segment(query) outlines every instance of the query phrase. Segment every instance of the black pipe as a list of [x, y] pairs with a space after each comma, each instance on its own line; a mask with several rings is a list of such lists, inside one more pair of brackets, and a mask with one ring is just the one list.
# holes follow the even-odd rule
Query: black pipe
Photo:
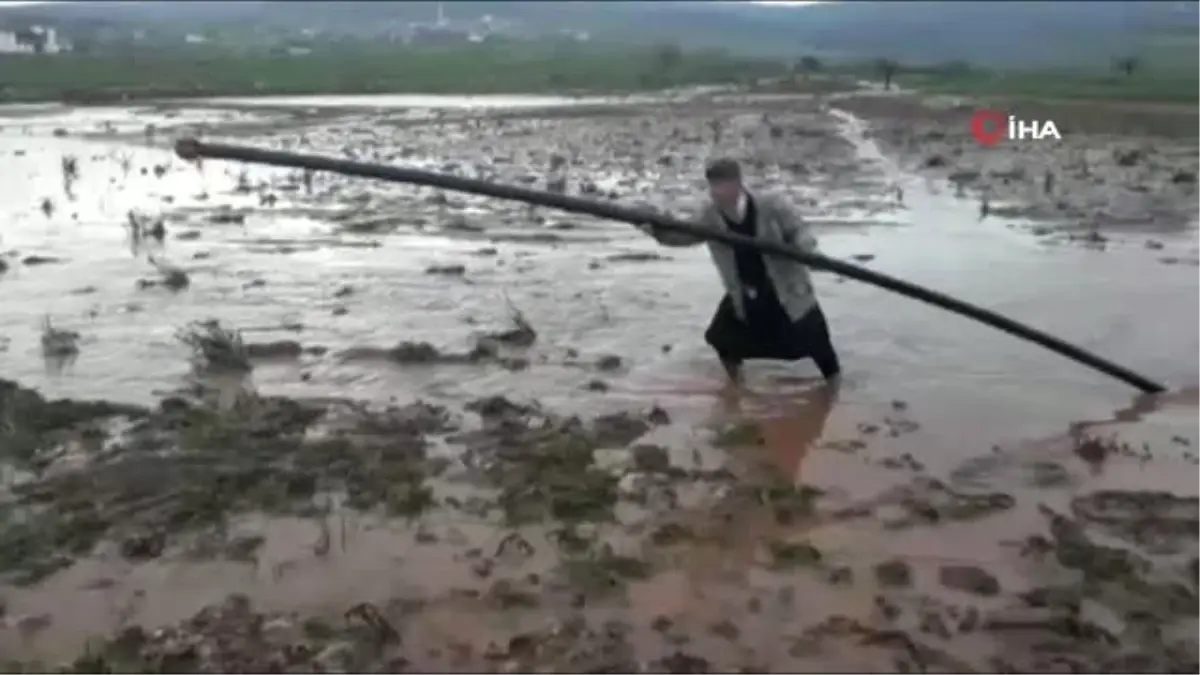
[[345, 175], [428, 186], [545, 206], [637, 225], [643, 224], [737, 247], [746, 247], [871, 284], [976, 320], [1014, 336], [1027, 340], [1131, 385], [1146, 393], [1165, 392], [1165, 387], [1136, 373], [1050, 335], [990, 311], [937, 292], [855, 265], [781, 243], [746, 237], [726, 231], [715, 230], [660, 214], [577, 197], [420, 170], [227, 144], [208, 143], [182, 138], [176, 144], [176, 154], [185, 159], [213, 158], [337, 173]]

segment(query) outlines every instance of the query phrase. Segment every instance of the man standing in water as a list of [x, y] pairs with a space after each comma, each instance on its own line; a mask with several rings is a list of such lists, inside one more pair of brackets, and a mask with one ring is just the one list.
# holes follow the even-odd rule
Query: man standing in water
[[[826, 319], [816, 298], [807, 267], [796, 262], [710, 241], [709, 249], [726, 291], [704, 337], [716, 352], [733, 383], [741, 384], [743, 363], [750, 359], [788, 360], [812, 358], [827, 381], [834, 381], [840, 376], [840, 364], [832, 343]], [[751, 237], [793, 245], [810, 252], [816, 248], [816, 241], [809, 229], [782, 196], [750, 193], [744, 186], [740, 165], [732, 159], [720, 159], [709, 164], [705, 172], [711, 200], [701, 215], [699, 224]], [[685, 235], [650, 229], [650, 235], [665, 246], [692, 246], [705, 240]]]

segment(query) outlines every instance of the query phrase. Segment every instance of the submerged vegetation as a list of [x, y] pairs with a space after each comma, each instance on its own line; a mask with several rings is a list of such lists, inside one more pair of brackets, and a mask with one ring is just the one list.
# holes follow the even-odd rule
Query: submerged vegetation
[[[857, 645], [876, 665], [922, 671], [937, 663], [954, 670], [1036, 671], [1066, 664], [1083, 672], [1191, 672], [1197, 668], [1193, 637], [1170, 627], [1197, 614], [1195, 497], [1106, 489], [1077, 495], [1067, 511], [1041, 507], [1044, 526], [1011, 544], [1026, 563], [1055, 569], [1058, 582], [1009, 588], [1006, 577], [981, 565], [891, 558], [865, 562], [841, 549], [799, 535], [818, 523], [849, 519], [884, 533], [977, 523], [1013, 513], [1016, 499], [978, 484], [1002, 454], [968, 465], [952, 486], [919, 474], [866, 504], [836, 509], [823, 491], [769, 475], [765, 480], [675, 461], [666, 448], [633, 441], [671, 420], [661, 409], [603, 415], [586, 422], [499, 397], [476, 399], [460, 414], [422, 401], [376, 410], [352, 401], [305, 402], [246, 393], [246, 405], [222, 412], [182, 392], [149, 409], [46, 398], [0, 379], [0, 416], [7, 418], [1, 461], [36, 469], [0, 502], [0, 578], [15, 588], [25, 588], [71, 566], [107, 541], [131, 565], [159, 559], [218, 560], [255, 570], [268, 563], [271, 532], [235, 527], [239, 517], [252, 512], [311, 523], [311, 559], [325, 562], [348, 551], [347, 521], [383, 516], [393, 532], [408, 532], [395, 554], [410, 555], [414, 548], [449, 547], [468, 572], [448, 600], [513, 622], [534, 609], [547, 618], [481, 649], [467, 637], [419, 641], [424, 607], [448, 601], [428, 593], [349, 603], [342, 616], [260, 612], [246, 595], [235, 594], [176, 624], [159, 628], [126, 627], [92, 645], [64, 672], [390, 672], [407, 663], [440, 670], [455, 664], [484, 672], [549, 671], [706, 672], [728, 669], [740, 660], [726, 647], [764, 614], [794, 626], [792, 664], [819, 663], [831, 651]], [[751, 554], [764, 575], [748, 589], [731, 580], [710, 582], [744, 595], [732, 617], [694, 627], [686, 612], [597, 621], [585, 609], [619, 607], [632, 588], [675, 566], [697, 574], [708, 546], [735, 558], [744, 545], [740, 527], [760, 530]], [[878, 613], [820, 616], [791, 597], [806, 584], [808, 589], [872, 585]], [[1031, 489], [1052, 490], [1069, 480], [1070, 468], [1044, 460], [1031, 465]], [[1109, 441], [1080, 439], [1078, 454], [1137, 457], [1145, 451]], [[83, 465], [63, 467], [61, 448], [84, 430], [92, 451]], [[645, 661], [632, 639], [638, 630], [670, 647], [660, 660]], [[1012, 651], [997, 647], [1018, 634], [1054, 649]], [[978, 633], [996, 648], [966, 653], [955, 639]], [[50, 617], [13, 617], [28, 635], [49, 628]], [[461, 527], [487, 522], [491, 536], [471, 540]], [[682, 494], [709, 493], [708, 505], [682, 507]], [[445, 441], [463, 449], [454, 460], [431, 451]], [[46, 669], [41, 663], [6, 663], [6, 673]], [[623, 449], [620, 463], [601, 463], [601, 451]], [[105, 424], [120, 417], [129, 431], [113, 437]], [[269, 565], [276, 584], [289, 573], [282, 562]], [[440, 577], [413, 581], [426, 590], [444, 582]], [[24, 438], [19, 456], [9, 440]]]
[[239, 371], [249, 371], [251, 367], [246, 347], [239, 332], [223, 328], [217, 320], [205, 320], [191, 323], [179, 332], [177, 337], [192, 353], [191, 360], [194, 368], [198, 370]]

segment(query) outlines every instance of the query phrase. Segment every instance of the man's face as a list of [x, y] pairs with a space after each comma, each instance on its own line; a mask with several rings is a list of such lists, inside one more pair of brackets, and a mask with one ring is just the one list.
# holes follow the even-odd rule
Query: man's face
[[737, 180], [718, 180], [709, 182], [709, 190], [711, 198], [718, 207], [724, 210], [731, 210], [736, 208], [741, 192], [741, 183]]

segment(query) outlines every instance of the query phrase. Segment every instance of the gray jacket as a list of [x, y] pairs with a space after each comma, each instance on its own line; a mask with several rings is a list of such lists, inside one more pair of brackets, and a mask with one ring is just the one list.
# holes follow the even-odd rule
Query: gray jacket
[[[757, 238], [790, 244], [807, 251], [814, 251], [817, 243], [809, 227], [798, 215], [783, 196], [772, 194], [753, 194], [757, 217]], [[816, 305], [817, 301], [808, 270], [804, 265], [772, 255], [765, 255], [765, 266], [782, 304], [791, 319], [796, 322]], [[739, 317], [745, 318], [744, 300], [745, 296], [738, 276], [733, 248], [725, 244], [709, 241], [708, 247], [726, 290]], [[697, 245], [706, 241], [684, 234], [663, 231], [646, 225], [645, 230], [661, 244], [674, 247], [684, 247]], [[698, 223], [705, 227], [728, 231], [728, 226], [717, 207], [710, 203], [699, 216]]]

